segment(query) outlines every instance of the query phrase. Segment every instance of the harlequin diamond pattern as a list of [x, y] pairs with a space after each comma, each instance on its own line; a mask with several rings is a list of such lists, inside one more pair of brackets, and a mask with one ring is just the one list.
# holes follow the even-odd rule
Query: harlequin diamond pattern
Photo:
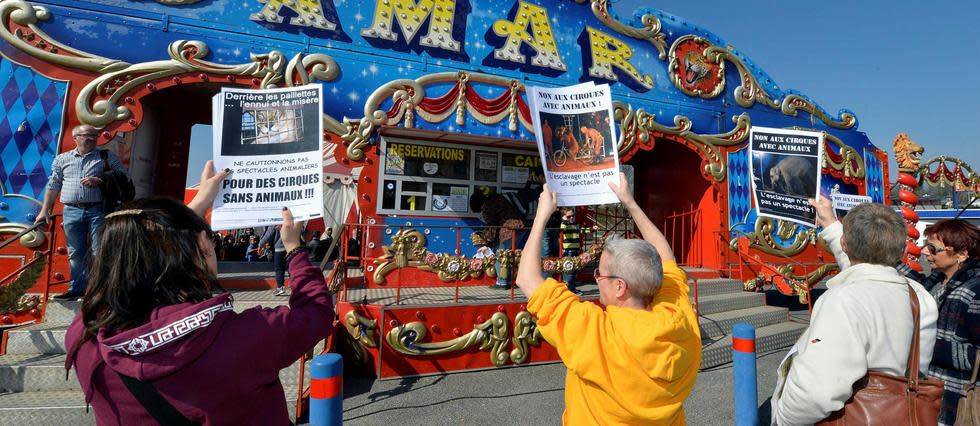
[[749, 176], [748, 155], [748, 149], [728, 153], [728, 166], [729, 174], [728, 178], [729, 208], [729, 227], [745, 221], [746, 216], [751, 208], [751, 181]]
[[0, 177], [5, 192], [24, 195], [41, 200], [53, 159], [56, 153], [68, 83], [53, 81], [30, 69], [13, 63], [5, 58], [0, 57], [0, 103], [2, 107], [0, 125]]
[[871, 197], [873, 203], [884, 203], [884, 194], [882, 170], [882, 165], [878, 158], [869, 151], [865, 150], [864, 153], [866, 169], [866, 187], [867, 195]]

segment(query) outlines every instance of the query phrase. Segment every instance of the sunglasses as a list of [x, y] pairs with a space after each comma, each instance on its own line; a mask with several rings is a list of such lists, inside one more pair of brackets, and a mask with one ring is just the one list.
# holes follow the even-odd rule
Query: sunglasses
[[931, 243], [927, 242], [920, 246], [923, 251], [927, 250], [933, 254], [937, 254], [944, 251], [951, 251], [955, 249], [950, 246], [937, 246]]

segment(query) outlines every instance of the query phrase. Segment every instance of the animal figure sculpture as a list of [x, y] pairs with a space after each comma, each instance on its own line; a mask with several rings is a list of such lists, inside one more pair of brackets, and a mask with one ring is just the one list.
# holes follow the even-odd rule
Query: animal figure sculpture
[[297, 127], [297, 119], [298, 113], [294, 110], [259, 110], [256, 114], [257, 135], [254, 144], [273, 144], [294, 142], [299, 140], [299, 133]]
[[814, 197], [816, 193], [816, 169], [815, 164], [808, 160], [800, 157], [787, 157], [778, 162], [776, 165], [769, 169], [770, 190], [774, 192], [802, 197]]
[[913, 141], [911, 141], [908, 135], [904, 133], [900, 133], [895, 138], [893, 142], [893, 147], [895, 154], [896, 163], [898, 164], [899, 171], [907, 173], [914, 173], [918, 172], [921, 159], [921, 155], [925, 149]]

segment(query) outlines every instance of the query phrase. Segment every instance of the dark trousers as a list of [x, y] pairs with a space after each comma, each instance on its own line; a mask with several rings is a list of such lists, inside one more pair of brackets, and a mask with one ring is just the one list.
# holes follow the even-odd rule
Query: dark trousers
[[[574, 291], [576, 288], [576, 275], [577, 271], [570, 273], [566, 273], [562, 274], [562, 279], [565, 283], [567, 288], [571, 291]], [[578, 256], [580, 252], [580, 249], [566, 249], [562, 251], [562, 257], [567, 257]]]
[[277, 288], [283, 288], [284, 284], [286, 268], [286, 260], [285, 260], [287, 252], [285, 251], [274, 251], [273, 258]]

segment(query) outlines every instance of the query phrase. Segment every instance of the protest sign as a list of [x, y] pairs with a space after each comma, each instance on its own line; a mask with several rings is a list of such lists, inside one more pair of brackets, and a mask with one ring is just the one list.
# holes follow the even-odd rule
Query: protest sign
[[618, 182], [619, 163], [610, 90], [608, 84], [598, 85], [586, 83], [574, 86], [559, 88], [527, 87], [527, 91], [532, 110], [532, 119], [538, 147], [549, 188], [557, 192], [558, 206], [592, 205], [618, 202], [618, 199], [608, 186], [608, 182]]
[[753, 194], [758, 216], [783, 219], [815, 227], [815, 209], [807, 203], [809, 198], [819, 199], [820, 177], [820, 166], [824, 141], [822, 132], [816, 132], [757, 127], [752, 126], [749, 137], [750, 173], [752, 177]]
[[852, 208], [860, 204], [873, 202], [870, 196], [855, 195], [838, 193], [834, 192], [830, 197], [837, 216], [843, 216]]
[[282, 222], [281, 212], [283, 207], [289, 207], [295, 220], [299, 221], [322, 217], [322, 162], [320, 149], [323, 133], [321, 116], [322, 106], [322, 85], [308, 85], [294, 88], [257, 90], [225, 88], [213, 98], [214, 164], [217, 169], [232, 169], [232, 175], [221, 184], [212, 208], [212, 229], [219, 230], [278, 224]]

